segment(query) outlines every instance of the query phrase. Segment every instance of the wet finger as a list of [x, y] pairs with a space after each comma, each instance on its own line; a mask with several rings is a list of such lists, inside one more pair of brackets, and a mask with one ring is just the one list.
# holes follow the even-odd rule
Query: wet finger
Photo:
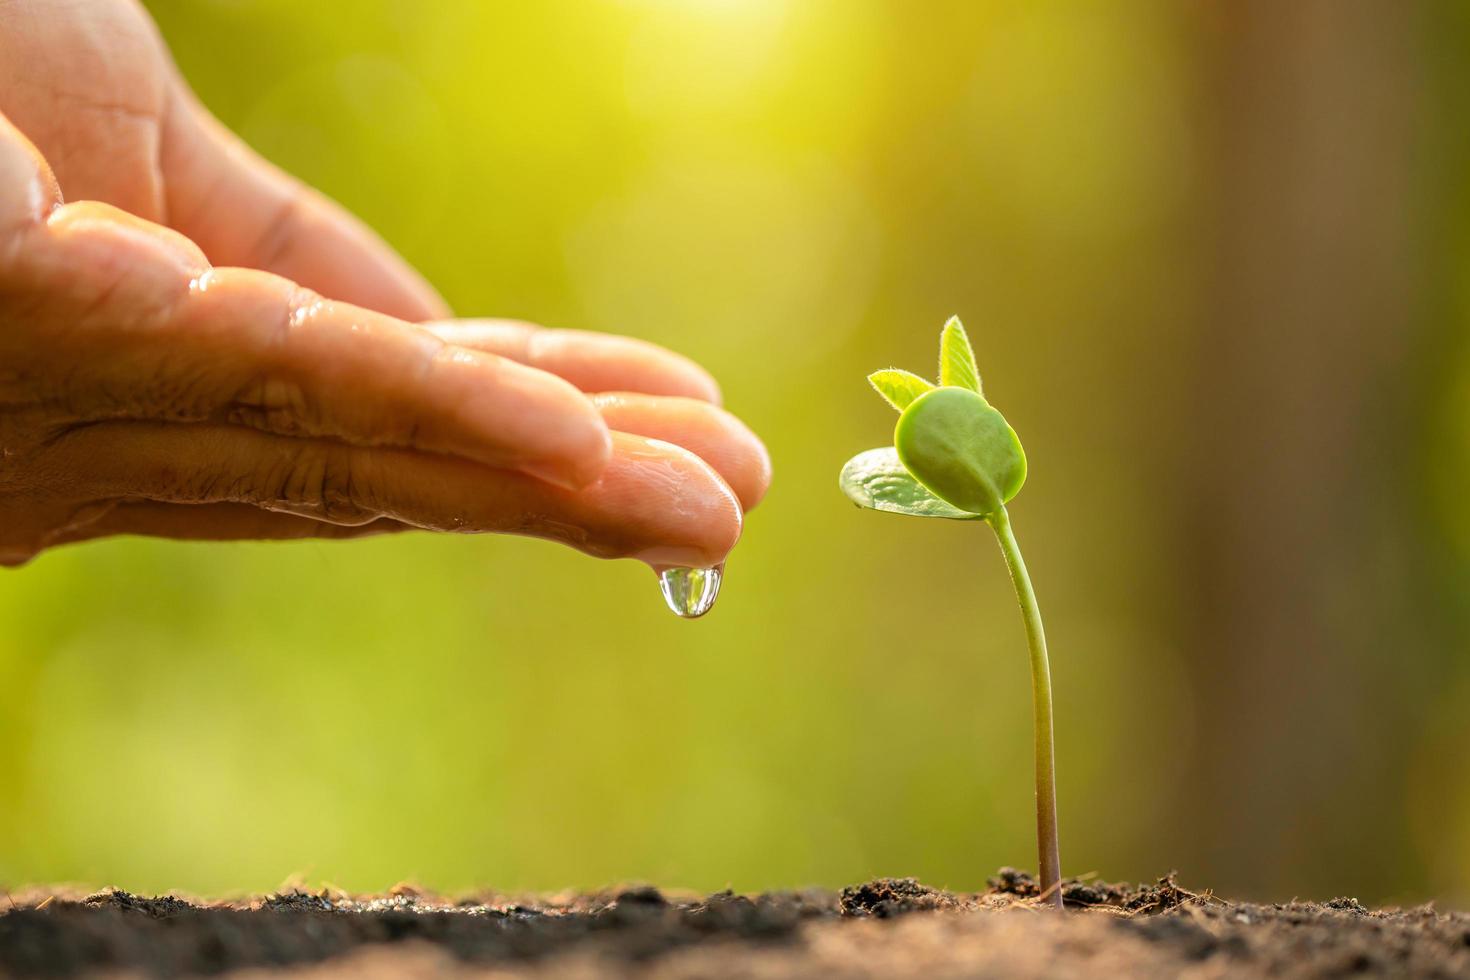
[[586, 331], [544, 328], [518, 321], [485, 319], [434, 321], [422, 325], [443, 339], [460, 346], [491, 352], [563, 377], [584, 392], [625, 391], [693, 398], [719, 405], [721, 398], [719, 387], [711, 375], [692, 360], [654, 344], [634, 338]]
[[715, 469], [732, 489], [746, 510], [755, 507], [765, 495], [771, 480], [771, 462], [764, 445], [745, 424], [729, 412], [699, 400], [622, 392], [610, 392], [590, 396], [611, 429], [661, 440], [680, 446], [694, 453]]
[[82, 427], [54, 441], [42, 454], [38, 466], [64, 484], [69, 492], [90, 499], [151, 500], [174, 504], [240, 503], [344, 526], [366, 526], [384, 518], [412, 526], [441, 531], [515, 533], [553, 539], [602, 558], [633, 557], [651, 564], [709, 566], [722, 561], [739, 538], [742, 522], [741, 506], [720, 476], [693, 453], [668, 443], [620, 433], [614, 434], [612, 457], [598, 480], [576, 491], [555, 487], [523, 475], [452, 457], [397, 449], [374, 449], [315, 439], [292, 439], [237, 426], [112, 422]]

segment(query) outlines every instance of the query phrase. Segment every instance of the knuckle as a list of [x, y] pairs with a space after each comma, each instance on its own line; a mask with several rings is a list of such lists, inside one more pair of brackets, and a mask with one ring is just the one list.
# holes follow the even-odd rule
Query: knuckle
[[261, 375], [252, 379], [238, 391], [224, 411], [226, 422], [288, 436], [310, 435], [317, 430], [310, 405], [301, 386], [284, 378], [268, 375]]
[[284, 354], [293, 336], [311, 324], [323, 311], [327, 301], [311, 290], [282, 281], [285, 287], [275, 335], [274, 353], [263, 358], [263, 370], [244, 383], [225, 406], [223, 415], [228, 422], [278, 434], [293, 436], [319, 434], [324, 431], [324, 420], [318, 408], [308, 396], [307, 387], [286, 367], [290, 360]]
[[325, 449], [314, 447], [290, 455], [265, 475], [264, 488], [267, 506], [337, 524], [350, 525], [366, 523], [380, 516], [364, 499], [363, 488], [357, 477], [356, 453], [347, 447]]

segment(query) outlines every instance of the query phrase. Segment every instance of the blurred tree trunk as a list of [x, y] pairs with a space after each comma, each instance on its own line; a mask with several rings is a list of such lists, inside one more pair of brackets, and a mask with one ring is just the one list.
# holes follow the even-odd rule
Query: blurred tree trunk
[[1403, 869], [1406, 835], [1401, 800], [1382, 788], [1401, 784], [1404, 715], [1409, 714], [1418, 637], [1406, 541], [1410, 533], [1395, 482], [1406, 474], [1413, 444], [1399, 435], [1412, 387], [1398, 378], [1415, 342], [1413, 180], [1416, 91], [1416, 39], [1411, 6], [1370, 0], [1256, 0], [1200, 8], [1208, 73], [1200, 118], [1208, 120], [1202, 201], [1203, 320], [1181, 469], [1186, 515], [1182, 644], [1196, 693], [1193, 793], [1178, 801], [1176, 846], [1192, 880], [1284, 898], [1308, 888], [1387, 892], [1423, 881]]

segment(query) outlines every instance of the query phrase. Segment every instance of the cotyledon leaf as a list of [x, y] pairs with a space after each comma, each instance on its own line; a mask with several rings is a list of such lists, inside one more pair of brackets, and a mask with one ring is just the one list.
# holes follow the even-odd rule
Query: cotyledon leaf
[[895, 447], [882, 447], [861, 453], [849, 460], [841, 471], [840, 486], [846, 496], [861, 507], [892, 513], [956, 520], [982, 520], [983, 516], [958, 509], [935, 496], [909, 474], [900, 461]]
[[967, 513], [992, 514], [1017, 494], [1026, 478], [1025, 454], [1016, 435], [1001, 414], [976, 393], [964, 388], [945, 386], [919, 397], [903, 412], [895, 429], [894, 444], [902, 466], [933, 494]]
[[966, 388], [978, 394], [983, 394], [981, 381], [971, 344], [958, 316], [949, 318], [942, 330], [939, 372], [939, 385]]
[[873, 387], [888, 403], [901, 412], [918, 397], [934, 388], [933, 384], [913, 373], [900, 369], [885, 369], [870, 374], [867, 378]]

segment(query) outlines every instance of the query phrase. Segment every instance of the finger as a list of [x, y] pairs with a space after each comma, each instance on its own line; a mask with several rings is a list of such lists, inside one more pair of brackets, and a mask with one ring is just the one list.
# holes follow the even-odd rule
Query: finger
[[202, 108], [180, 80], [171, 97], [160, 152], [170, 224], [199, 244], [212, 263], [261, 269], [289, 278], [323, 295], [414, 322], [448, 315], [448, 307], [432, 288], [377, 235], [340, 206], [266, 162]]
[[514, 533], [553, 539], [603, 558], [634, 557], [654, 565], [710, 566], [722, 562], [741, 534], [742, 514], [738, 501], [719, 475], [692, 453], [670, 444], [626, 434], [615, 434], [613, 457], [598, 480], [576, 492], [554, 487], [525, 476], [451, 457], [397, 449], [370, 449], [321, 440], [284, 438], [236, 426], [111, 422], [83, 427], [56, 439], [41, 453], [38, 468], [81, 499], [151, 500], [177, 504], [242, 503], [344, 526], [365, 526], [383, 518], [422, 528], [445, 531]]
[[37, 298], [39, 320], [60, 324], [44, 336], [0, 337], [0, 352], [18, 344], [36, 377], [65, 379], [65, 389], [52, 394], [82, 419], [142, 417], [192, 421], [218, 419], [291, 435], [329, 436], [362, 445], [394, 445], [465, 456], [487, 464], [518, 469], [562, 485], [579, 486], [595, 479], [610, 451], [606, 426], [586, 398], [565, 380], [491, 354], [455, 347], [412, 325], [358, 307], [327, 301], [276, 275], [241, 269], [210, 269], [195, 246], [178, 234], [96, 203], [85, 202], [56, 209], [28, 242], [13, 279]]
[[479, 319], [428, 322], [422, 325], [449, 343], [498, 354], [564, 378], [585, 392], [626, 391], [693, 398], [719, 405], [721, 400], [720, 390], [712, 376], [692, 360], [646, 341], [621, 336], [584, 331], [542, 328], [518, 321]]
[[278, 513], [242, 503], [177, 504], [147, 501], [125, 501], [117, 504], [96, 520], [70, 529], [49, 541], [49, 546], [121, 535], [133, 535], [199, 541], [346, 539], [402, 531], [406, 525], [385, 518], [358, 525], [337, 525], [291, 514]]
[[615, 392], [592, 395], [592, 400], [611, 429], [670, 442], [693, 452], [716, 470], [731, 488], [747, 511], [756, 506], [767, 492], [771, 477], [771, 463], [764, 445], [737, 417], [719, 408], [695, 399], [655, 396], [636, 393]]

